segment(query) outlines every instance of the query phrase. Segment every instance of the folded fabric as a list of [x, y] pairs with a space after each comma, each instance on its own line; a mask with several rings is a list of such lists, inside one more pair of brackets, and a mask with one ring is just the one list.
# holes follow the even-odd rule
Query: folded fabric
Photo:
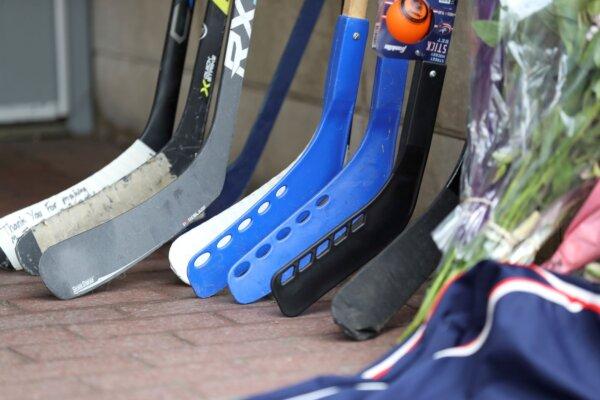
[[583, 267], [587, 264], [600, 259], [600, 179], [591, 194], [569, 226], [566, 232], [562, 243], [550, 260], [543, 264], [543, 267], [552, 271], [560, 273], [567, 274]]
[[485, 261], [449, 282], [441, 292], [425, 324], [381, 359], [354, 377], [325, 376], [286, 389], [250, 398], [254, 400], [298, 400], [467, 399], [597, 399], [600, 392], [600, 288], [576, 278], [558, 276], [539, 267], [517, 267]]

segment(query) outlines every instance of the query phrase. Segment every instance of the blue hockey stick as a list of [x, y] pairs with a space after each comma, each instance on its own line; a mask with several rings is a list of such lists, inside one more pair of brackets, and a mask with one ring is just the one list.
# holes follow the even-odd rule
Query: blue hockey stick
[[197, 295], [201, 297], [207, 297], [216, 294], [226, 286], [229, 269], [245, 254], [318, 191], [339, 172], [343, 165], [356, 99], [368, 30], [368, 21], [363, 19], [364, 15], [358, 18], [342, 15], [337, 24], [326, 89], [330, 91], [331, 95], [327, 95], [321, 122], [310, 144], [292, 168], [279, 183], [255, 205], [208, 246], [197, 253], [190, 261], [188, 268], [188, 277]]
[[[230, 270], [228, 281], [229, 287], [236, 300], [241, 303], [248, 303], [258, 300], [270, 293], [272, 276], [282, 267], [319, 241], [324, 235], [336, 227], [370, 202], [384, 186], [393, 170], [394, 158], [401, 118], [408, 64], [406, 60], [379, 58], [377, 66], [369, 124], [361, 145], [351, 162], [325, 187], [255, 247]], [[348, 234], [348, 227], [342, 227], [332, 240], [326, 240], [318, 248], [314, 257], [319, 257], [327, 252], [334, 242], [343, 240]], [[310, 265], [313, 254], [309, 254], [301, 263], [300, 270]]]
[[241, 196], [245, 190], [263, 152], [300, 63], [322, 9], [324, 0], [305, 0], [275, 72], [259, 113], [242, 150], [234, 162], [229, 165], [226, 176], [223, 190], [220, 195], [208, 208], [205, 213], [207, 219], [212, 217], [234, 204]]
[[189, 284], [187, 269], [189, 261], [195, 254], [197, 250], [203, 248], [210, 243], [240, 217], [249, 210], [284, 177], [282, 173], [242, 199], [238, 201], [250, 179], [267, 142], [286, 96], [318, 19], [324, 0], [305, 0], [297, 18], [266, 95], [261, 109], [255, 121], [245, 145], [237, 159], [229, 165], [223, 190], [218, 199], [204, 212], [204, 218], [191, 226], [172, 244], [169, 253], [169, 261], [171, 269], [184, 283]]

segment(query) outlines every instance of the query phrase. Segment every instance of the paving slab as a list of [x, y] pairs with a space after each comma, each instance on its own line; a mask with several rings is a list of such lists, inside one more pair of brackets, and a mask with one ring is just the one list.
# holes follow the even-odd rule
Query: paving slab
[[[418, 306], [419, 296], [400, 312], [389, 329], [381, 337], [369, 342], [354, 342], [346, 339], [332, 321], [329, 311], [331, 295], [318, 303], [304, 316], [292, 319], [281, 316], [273, 299], [268, 299], [249, 306], [237, 305], [226, 291], [210, 299], [200, 300], [169, 271], [167, 249], [163, 248], [121, 278], [95, 293], [73, 301], [59, 301], [51, 296], [39, 279], [20, 272], [0, 272], [0, 364], [5, 372], [0, 380], [0, 398], [5, 399], [143, 399], [204, 399], [229, 400], [272, 389], [320, 374], [340, 374], [353, 373], [385, 352], [396, 340]], [[15, 160], [14, 164], [3, 163], [0, 173], [0, 215], [25, 206], [81, 180], [117, 155], [120, 150], [108, 144], [86, 140], [64, 140], [51, 142], [0, 144], [0, 160]]]

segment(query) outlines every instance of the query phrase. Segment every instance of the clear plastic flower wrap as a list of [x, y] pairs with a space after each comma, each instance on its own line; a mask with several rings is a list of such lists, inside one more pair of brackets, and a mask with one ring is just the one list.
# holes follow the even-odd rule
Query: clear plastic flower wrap
[[435, 279], [413, 324], [413, 328], [422, 322], [435, 295], [448, 279], [483, 259], [489, 258], [505, 262], [518, 263], [531, 263], [538, 250], [589, 190], [599, 175], [600, 139], [600, 0], [477, 0], [473, 29], [481, 41], [475, 60], [475, 70], [472, 86], [467, 158], [462, 173], [461, 203], [434, 232], [434, 238], [444, 253]]

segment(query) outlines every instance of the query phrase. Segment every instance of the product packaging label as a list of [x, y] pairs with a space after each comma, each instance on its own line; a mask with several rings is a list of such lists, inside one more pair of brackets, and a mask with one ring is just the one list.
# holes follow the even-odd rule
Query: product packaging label
[[402, 58], [412, 60], [420, 60], [445, 64], [449, 48], [454, 25], [458, 0], [379, 0], [379, 9], [373, 42], [373, 48], [383, 57]]

